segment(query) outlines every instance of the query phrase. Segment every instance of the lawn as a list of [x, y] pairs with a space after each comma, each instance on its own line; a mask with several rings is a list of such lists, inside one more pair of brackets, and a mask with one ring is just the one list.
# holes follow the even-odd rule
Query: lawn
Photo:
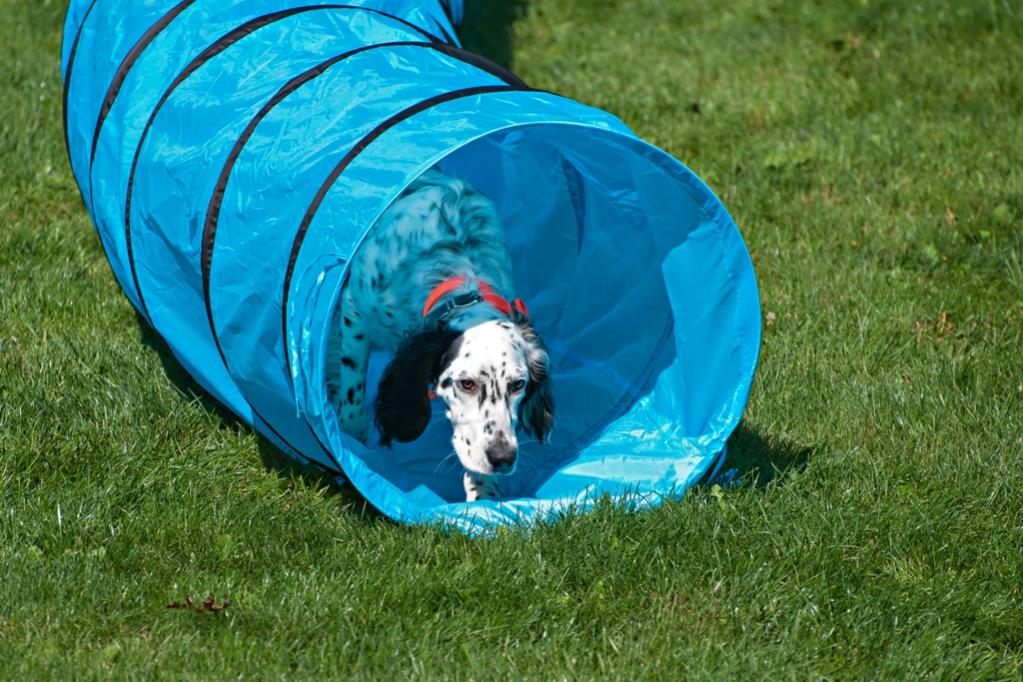
[[[354, 493], [289, 466], [277, 451], [198, 392], [135, 313], [114, 282], [67, 165], [60, 123], [59, 45], [64, 2], [3, 0], [0, 9], [0, 352], [0, 676], [8, 679], [185, 678], [542, 679], [868, 678], [1015, 679], [1023, 678], [1023, 70], [1023, 3], [1013, 0], [973, 2], [688, 0], [470, 0], [465, 44], [511, 67], [528, 82], [607, 109], [698, 172], [728, 205], [752, 253], [761, 288], [765, 327], [762, 360], [745, 420], [733, 438], [729, 464], [741, 477], [734, 488], [693, 488], [683, 500], [640, 514], [612, 508], [478, 541], [434, 528], [402, 527], [376, 513]], [[209, 596], [229, 606], [218, 613], [200, 606]], [[167, 608], [190, 597], [197, 608]]]

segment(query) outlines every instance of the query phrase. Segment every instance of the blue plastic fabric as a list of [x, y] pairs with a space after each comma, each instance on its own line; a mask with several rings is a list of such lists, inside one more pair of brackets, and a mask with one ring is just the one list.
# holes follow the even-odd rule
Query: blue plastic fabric
[[[759, 304], [752, 264], [736, 227], [715, 195], [684, 165], [639, 138], [614, 116], [566, 98], [530, 89], [508, 74], [458, 50], [454, 32], [463, 10], [460, 0], [354, 0], [348, 3], [190, 0], [71, 0], [62, 51], [68, 144], [72, 168], [117, 280], [142, 317], [161, 335], [183, 366], [204, 388], [287, 453], [349, 480], [378, 510], [405, 523], [443, 522], [474, 534], [503, 524], [530, 523], [607, 496], [641, 506], [679, 496], [719, 460], [746, 404], [761, 342]], [[465, 503], [457, 461], [450, 454], [450, 428], [440, 411], [420, 440], [388, 450], [364, 445], [341, 433], [325, 396], [325, 339], [350, 258], [383, 210], [413, 179], [432, 165], [468, 181], [494, 200], [506, 224], [517, 287], [551, 352], [558, 419], [550, 446], [522, 443], [518, 470], [504, 486], [507, 500]], [[370, 363], [369, 400], [387, 357], [380, 355]]]

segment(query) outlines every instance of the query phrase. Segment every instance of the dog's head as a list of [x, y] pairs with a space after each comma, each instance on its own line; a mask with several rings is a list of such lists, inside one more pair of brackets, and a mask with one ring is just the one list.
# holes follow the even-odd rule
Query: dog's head
[[405, 443], [420, 436], [429, 422], [431, 406], [428, 394], [431, 384], [446, 406], [446, 415], [453, 425], [453, 442], [456, 454], [466, 470], [484, 475], [509, 474], [514, 470], [518, 451], [516, 428], [519, 423], [541, 442], [546, 442], [553, 425], [554, 409], [547, 351], [527, 320], [519, 317], [515, 322], [493, 319], [460, 332], [441, 322], [436, 322], [406, 338], [387, 367], [380, 382], [375, 406], [376, 422], [384, 445], [395, 439]]

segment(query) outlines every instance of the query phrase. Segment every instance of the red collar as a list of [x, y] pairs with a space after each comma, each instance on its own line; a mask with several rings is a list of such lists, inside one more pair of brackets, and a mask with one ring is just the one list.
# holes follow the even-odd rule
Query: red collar
[[[510, 319], [514, 309], [528, 318], [528, 310], [521, 298], [517, 298], [511, 303], [496, 293], [491, 286], [481, 280], [476, 280], [479, 292], [475, 297], [463, 302], [459, 302], [457, 297], [448, 303], [449, 309], [479, 301], [486, 302]], [[455, 291], [465, 285], [470, 280], [465, 275], [447, 279], [436, 286], [427, 297], [421, 315], [425, 318], [443, 297]]]

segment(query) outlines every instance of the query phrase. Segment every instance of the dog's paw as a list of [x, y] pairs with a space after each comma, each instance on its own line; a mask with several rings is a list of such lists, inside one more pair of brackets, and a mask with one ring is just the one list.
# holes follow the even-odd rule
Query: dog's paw
[[466, 499], [468, 502], [489, 499], [499, 499], [501, 495], [500, 485], [496, 476], [487, 476], [476, 474], [466, 472], [463, 477], [463, 481], [466, 494]]

